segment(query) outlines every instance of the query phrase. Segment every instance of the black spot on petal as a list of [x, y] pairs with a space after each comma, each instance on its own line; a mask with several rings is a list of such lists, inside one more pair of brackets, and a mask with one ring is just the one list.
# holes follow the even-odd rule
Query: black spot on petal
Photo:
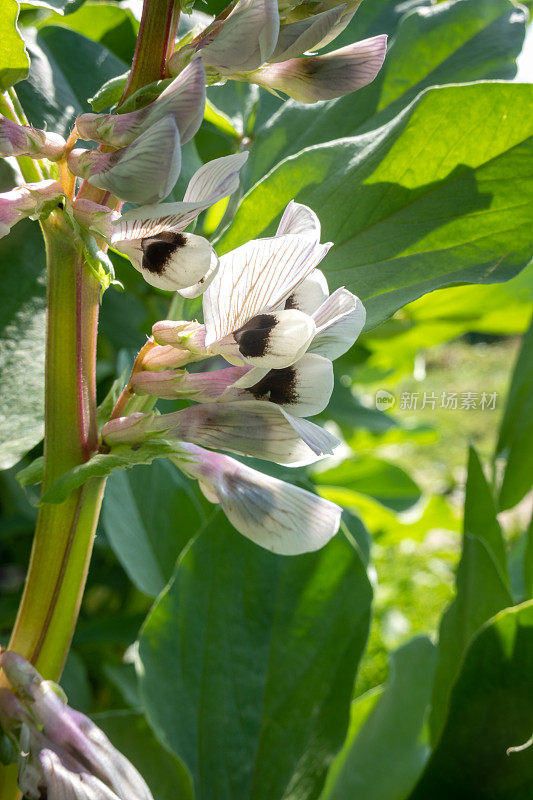
[[248, 390], [257, 400], [268, 400], [274, 403], [282, 405], [289, 405], [298, 402], [298, 395], [296, 390], [297, 384], [297, 370], [292, 366], [282, 369], [275, 369], [271, 370], [256, 384]]
[[170, 231], [166, 231], [151, 237], [146, 237], [141, 240], [141, 246], [143, 253], [142, 267], [152, 273], [160, 275], [164, 272], [167, 264], [174, 254], [176, 250], [186, 245], [186, 238], [184, 234]]
[[286, 300], [284, 308], [287, 309], [294, 309], [299, 310], [296, 300], [296, 296], [293, 292]]
[[269, 338], [273, 328], [277, 325], [277, 320], [274, 315], [264, 314], [259, 314], [239, 329], [233, 334], [235, 340], [239, 346], [239, 350], [244, 357], [260, 357], [266, 354], [269, 348]]

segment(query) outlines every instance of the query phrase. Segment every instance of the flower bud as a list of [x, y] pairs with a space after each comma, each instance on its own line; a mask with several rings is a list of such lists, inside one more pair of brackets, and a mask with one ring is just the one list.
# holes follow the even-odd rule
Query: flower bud
[[73, 798], [80, 800], [153, 800], [147, 785], [134, 767], [111, 743], [102, 731], [86, 716], [70, 708], [60, 694], [59, 688], [42, 678], [29, 662], [16, 653], [7, 650], [0, 658], [0, 665], [13, 688], [20, 697], [20, 702], [9, 692], [0, 692], [0, 713], [10, 735], [17, 740], [19, 751], [19, 786], [30, 800]]
[[130, 145], [121, 149], [108, 153], [91, 150], [75, 149], [68, 155], [68, 166], [73, 173], [89, 180], [92, 184], [113, 194], [123, 200], [139, 203], [148, 203], [160, 201], [169, 194], [176, 182], [181, 168], [181, 154], [178, 130], [173, 117], [169, 115], [154, 124]]
[[193, 137], [199, 128], [203, 119], [205, 104], [205, 74], [201, 59], [196, 58], [167, 87], [154, 102], [136, 111], [124, 114], [99, 114], [89, 113], [83, 114], [76, 120], [76, 127], [81, 138], [96, 140], [117, 147], [123, 147], [130, 144], [154, 124], [168, 115], [172, 116], [178, 129], [181, 144], [185, 143]]
[[249, 76], [249, 80], [267, 88], [283, 92], [299, 102], [311, 103], [340, 97], [365, 86], [373, 81], [382, 66], [385, 57], [387, 36], [381, 35], [348, 46], [324, 55], [294, 58], [278, 63], [267, 64]]
[[9, 233], [11, 227], [22, 219], [28, 217], [37, 219], [51, 211], [59, 202], [63, 195], [63, 190], [59, 182], [52, 180], [41, 181], [41, 182], [26, 184], [15, 188], [8, 192], [0, 194], [0, 238]]
[[53, 161], [58, 160], [63, 156], [66, 142], [59, 134], [47, 132], [27, 126], [21, 126], [3, 117], [0, 117], [0, 157], [19, 156], [28, 156], [36, 158], [43, 157]]

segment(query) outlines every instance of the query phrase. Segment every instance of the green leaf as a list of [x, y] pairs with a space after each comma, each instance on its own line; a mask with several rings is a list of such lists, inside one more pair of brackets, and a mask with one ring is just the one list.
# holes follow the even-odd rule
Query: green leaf
[[355, 672], [368, 632], [371, 591], [362, 562], [345, 538], [337, 536], [322, 551], [293, 558], [280, 557], [259, 548], [237, 534], [220, 512], [180, 558], [173, 583], [157, 602], [145, 626], [140, 641], [141, 686], [148, 717], [158, 736], [186, 763], [193, 776], [197, 800], [243, 800], [277, 800], [281, 798], [316, 798], [323, 784], [327, 764], [344, 739]]
[[104, 499], [102, 520], [107, 537], [116, 555], [134, 584], [145, 594], [155, 597], [164, 587], [172, 575], [177, 558], [182, 550], [204, 521], [203, 510], [191, 483], [168, 461], [160, 461], [147, 466], [140, 466], [134, 471], [114, 473], [108, 482]]
[[527, 537], [524, 558], [524, 580], [526, 596], [527, 599], [533, 599], [533, 514], [526, 534]]
[[112, 711], [94, 715], [94, 721], [104, 731], [116, 748], [126, 756], [142, 775], [152, 792], [154, 800], [190, 800], [194, 798], [191, 778], [184, 764], [164, 747], [155, 737], [142, 714], [131, 711]]
[[506, 456], [507, 460], [499, 497], [499, 510], [505, 510], [516, 505], [531, 488], [531, 477], [533, 473], [533, 319], [529, 328], [525, 335], [512, 378], [503, 418], [501, 423], [496, 452], [496, 456]]
[[420, 489], [411, 477], [400, 467], [369, 455], [348, 458], [337, 466], [314, 474], [314, 480], [322, 486], [337, 486], [371, 496], [383, 505], [396, 511], [405, 511], [416, 503], [421, 497]]
[[357, 700], [352, 705], [352, 718], [355, 724], [351, 728], [343, 748], [332, 764], [321, 800], [342, 800], [359, 797], [369, 800], [404, 800], [420, 775], [429, 754], [422, 732], [431, 695], [436, 653], [434, 646], [427, 637], [419, 637], [410, 641], [391, 656], [390, 678], [383, 693], [360, 727], [357, 720], [359, 709]]
[[28, 30], [27, 46], [32, 60], [29, 78], [17, 87], [17, 93], [31, 124], [40, 128], [46, 127], [51, 130], [68, 136], [77, 115], [92, 109], [87, 101], [109, 79], [125, 72], [127, 65], [101, 45], [69, 29], [50, 26], [42, 28], [36, 36]]
[[0, 91], [4, 91], [17, 82], [23, 80], [27, 77], [30, 64], [23, 40], [17, 26], [19, 7], [16, 0], [3, 0], [2, 11], [0, 15], [0, 40], [2, 44], [0, 55]]
[[43, 496], [41, 502], [46, 503], [62, 503], [74, 489], [80, 486], [93, 477], [107, 477], [116, 469], [127, 469], [140, 464], [151, 464], [154, 459], [168, 457], [177, 453], [174, 444], [161, 440], [149, 440], [140, 445], [121, 445], [114, 447], [111, 453], [97, 453], [88, 461], [75, 467], [62, 475]]
[[530, 800], [533, 776], [533, 746], [514, 752], [508, 752], [508, 748], [522, 745], [530, 739], [533, 714], [533, 693], [531, 689], [531, 665], [533, 657], [533, 602], [503, 611], [484, 626], [471, 643], [450, 700], [450, 712], [440, 742], [430, 758], [423, 776], [408, 800], [447, 800], [451, 798], [479, 800]]
[[37, 28], [53, 25], [70, 29], [94, 41], [99, 42], [111, 52], [126, 63], [131, 63], [135, 47], [136, 39], [139, 26], [131, 11], [114, 4], [100, 2], [94, 5], [88, 4], [67, 15], [54, 14], [46, 18]]
[[0, 468], [5, 469], [13, 465], [42, 439], [44, 427], [44, 362], [45, 340], [45, 278], [44, 273], [45, 259], [43, 242], [38, 225], [29, 221], [21, 221], [8, 236], [0, 240], [0, 261], [3, 265], [2, 286], [3, 303], [0, 313], [0, 408]]
[[408, 302], [440, 286], [458, 282], [496, 282], [509, 279], [528, 263], [533, 253], [530, 233], [533, 184], [530, 167], [533, 139], [533, 85], [484, 83], [428, 90], [395, 119], [377, 131], [362, 136], [313, 147], [281, 163], [243, 198], [231, 228], [216, 245], [219, 252], [225, 252], [249, 239], [272, 234], [284, 208], [293, 197], [318, 211], [325, 239], [336, 243], [322, 264], [333, 287], [344, 284], [366, 301], [369, 328]]
[[474, 447], [470, 447], [469, 454], [464, 513], [464, 532], [478, 537], [485, 543], [499, 568], [503, 579], [508, 585], [507, 566], [507, 559], [503, 535], [497, 517], [497, 511], [492, 490], [486, 479], [479, 456]]
[[76, 11], [86, 0], [23, 0], [24, 6], [27, 6], [51, 10], [63, 15], [67, 15]]
[[470, 448], [465, 500], [463, 550], [457, 573], [456, 584], [457, 595], [442, 619], [439, 634], [438, 661], [433, 696], [430, 724], [433, 743], [437, 742], [446, 720], [447, 710], [451, 691], [459, 671], [462, 658], [472, 636], [492, 616], [513, 602], [510, 594], [504, 542], [497, 518], [493, 496], [485, 477], [476, 450]]
[[438, 658], [430, 721], [432, 743], [438, 741], [446, 720], [449, 700], [452, 688], [459, 672], [464, 653], [473, 635], [493, 615], [513, 602], [509, 592], [507, 575], [502, 568], [502, 545], [494, 505], [477, 456], [473, 450], [470, 454], [465, 503], [463, 550], [457, 573], [456, 584], [457, 596], [443, 616], [439, 632]]
[[[373, 1], [362, 5], [349, 32], [351, 40], [379, 33], [394, 33], [384, 65], [378, 76], [370, 86], [337, 100], [319, 104], [318, 108], [288, 101], [258, 132], [252, 153], [253, 163], [248, 164], [249, 186], [266, 174], [280, 160], [311, 145], [376, 129], [389, 121], [414, 99], [422, 90], [435, 85], [493, 78], [512, 78], [516, 71], [514, 60], [521, 52], [526, 26], [526, 13], [509, 0], [470, 0], [435, 4], [423, 3], [421, 7], [401, 16], [407, 5], [396, 0], [381, 3]], [[372, 15], [381, 9], [381, 16], [364, 21], [365, 8]], [[334, 42], [335, 47], [349, 42]], [[365, 30], [365, 22], [371, 22], [369, 29]]]

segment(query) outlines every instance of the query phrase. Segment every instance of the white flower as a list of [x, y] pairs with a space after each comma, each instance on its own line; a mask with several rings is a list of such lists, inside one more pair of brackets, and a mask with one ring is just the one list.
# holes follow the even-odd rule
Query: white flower
[[230, 521], [238, 531], [257, 544], [275, 553], [283, 555], [294, 555], [316, 550], [324, 546], [339, 529], [341, 511], [340, 507], [309, 492], [258, 472], [228, 456], [211, 452], [195, 446], [182, 444], [182, 455], [173, 459], [175, 464], [190, 477], [197, 479], [204, 494], [211, 502], [219, 503]]
[[201, 167], [190, 180], [182, 202], [145, 206], [128, 211], [115, 222], [110, 240], [112, 246], [129, 257], [134, 267], [140, 271], [148, 283], [162, 289], [178, 291], [185, 297], [191, 298], [203, 293], [215, 275], [218, 264], [216, 255], [206, 240], [194, 234], [184, 232], [185, 228], [203, 211], [221, 199], [233, 193], [238, 187], [240, 170], [247, 158], [247, 152], [212, 160]]

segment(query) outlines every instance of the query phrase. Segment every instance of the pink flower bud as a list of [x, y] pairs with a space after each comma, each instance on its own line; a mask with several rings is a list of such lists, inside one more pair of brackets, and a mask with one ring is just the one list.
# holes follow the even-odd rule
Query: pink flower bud
[[15, 188], [8, 192], [0, 194], [0, 238], [8, 234], [11, 227], [22, 219], [28, 217], [36, 219], [53, 208], [63, 196], [63, 191], [59, 182], [52, 180], [41, 181], [41, 182], [26, 184]]
[[60, 159], [64, 153], [65, 141], [59, 134], [47, 132], [27, 126], [21, 126], [3, 117], [0, 117], [0, 157], [19, 156], [28, 156], [36, 158], [43, 157], [53, 161]]

